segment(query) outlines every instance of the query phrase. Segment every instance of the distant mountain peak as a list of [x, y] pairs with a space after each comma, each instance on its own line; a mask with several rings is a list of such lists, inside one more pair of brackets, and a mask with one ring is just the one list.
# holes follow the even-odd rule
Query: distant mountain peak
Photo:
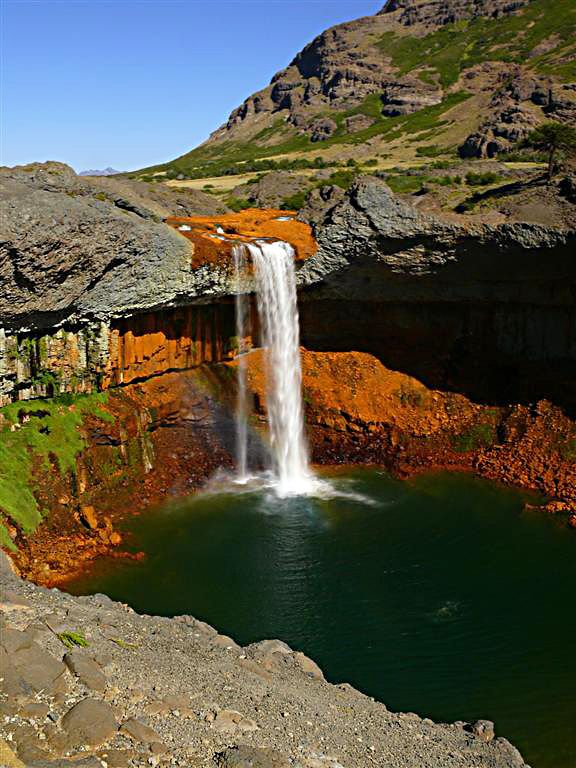
[[121, 173], [121, 172], [111, 167], [107, 167], [107, 168], [99, 170], [87, 170], [79, 172], [78, 176], [109, 176]]

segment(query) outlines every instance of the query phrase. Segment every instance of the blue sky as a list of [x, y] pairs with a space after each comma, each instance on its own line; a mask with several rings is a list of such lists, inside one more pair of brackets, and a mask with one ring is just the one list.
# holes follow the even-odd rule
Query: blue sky
[[2, 0], [2, 89], [1, 164], [11, 165], [51, 159], [67, 162], [77, 170], [111, 166], [123, 171], [169, 160], [193, 148], [226, 119], [231, 110], [252, 92], [265, 86], [275, 72], [287, 65], [296, 52], [326, 27], [378, 11], [385, 0], [106, 0]]

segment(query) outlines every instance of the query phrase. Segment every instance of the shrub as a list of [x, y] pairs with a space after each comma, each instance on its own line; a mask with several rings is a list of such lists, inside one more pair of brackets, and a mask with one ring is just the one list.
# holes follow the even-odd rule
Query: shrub
[[307, 191], [301, 191], [285, 198], [284, 198], [281, 204], [281, 208], [285, 210], [297, 210], [301, 209], [304, 205], [306, 201], [307, 195]]
[[231, 196], [226, 201], [227, 206], [235, 212], [239, 212], [248, 208], [254, 207], [254, 203], [245, 198], [242, 198]]
[[475, 172], [468, 172], [466, 175], [466, 182], [471, 186], [484, 186], [496, 183], [500, 180], [499, 174], [492, 172], [477, 173]]

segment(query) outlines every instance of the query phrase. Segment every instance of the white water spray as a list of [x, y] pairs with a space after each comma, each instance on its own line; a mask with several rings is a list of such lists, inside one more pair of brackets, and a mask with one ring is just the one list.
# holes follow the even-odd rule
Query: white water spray
[[[237, 468], [233, 483], [235, 494], [241, 485], [244, 491], [272, 490], [277, 497], [307, 496], [325, 499], [339, 497], [369, 504], [373, 503], [371, 499], [316, 477], [310, 469], [304, 430], [304, 418], [302, 402], [302, 379], [299, 342], [299, 323], [293, 249], [288, 243], [259, 241], [252, 244], [240, 244], [233, 247], [235, 289], [236, 331], [238, 342], [238, 382], [236, 412], [236, 450]], [[250, 300], [246, 289], [249, 276], [248, 256], [252, 261], [263, 347], [266, 354], [266, 394], [272, 461], [272, 468], [263, 472], [250, 472], [248, 448], [248, 422], [249, 408], [247, 384], [247, 353], [246, 336], [255, 332], [250, 325]], [[206, 493], [230, 492], [230, 478], [224, 473], [217, 473], [205, 489]]]
[[263, 345], [266, 349], [267, 408], [276, 490], [279, 496], [303, 494], [309, 493], [314, 480], [309, 468], [307, 447], [304, 436], [304, 424], [302, 402], [302, 380], [299, 341], [299, 325], [293, 248], [286, 242], [258, 243], [246, 245], [253, 260], [257, 289], [257, 302], [262, 328]]
[[245, 249], [243, 245], [234, 245], [232, 250], [233, 254], [235, 275], [235, 302], [236, 332], [238, 347], [238, 386], [236, 410], [236, 450], [237, 470], [236, 483], [245, 484], [248, 480], [248, 410], [246, 372], [245, 343], [247, 328], [248, 300], [242, 288], [242, 278], [246, 268]]
[[[272, 487], [278, 496], [314, 494], [320, 485], [309, 468], [308, 454], [304, 433], [304, 423], [302, 403], [302, 380], [299, 344], [299, 329], [293, 247], [284, 242], [261, 242], [234, 246], [233, 250], [236, 290], [236, 331], [239, 345], [238, 388], [236, 411], [236, 483], [245, 485], [251, 480]], [[248, 409], [244, 340], [248, 330], [248, 301], [242, 287], [242, 278], [246, 271], [248, 255], [253, 263], [258, 309], [261, 325], [262, 344], [266, 352], [266, 394], [272, 464], [271, 472], [259, 476], [250, 474], [248, 463]]]

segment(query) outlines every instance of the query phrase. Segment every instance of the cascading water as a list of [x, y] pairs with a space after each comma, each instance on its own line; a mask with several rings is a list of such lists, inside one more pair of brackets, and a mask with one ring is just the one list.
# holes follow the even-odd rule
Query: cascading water
[[247, 442], [247, 413], [246, 362], [243, 345], [247, 329], [247, 301], [241, 283], [249, 253], [254, 267], [258, 310], [262, 328], [262, 340], [267, 352], [266, 364], [267, 382], [267, 406], [272, 457], [272, 482], [275, 492], [281, 497], [311, 493], [318, 485], [309, 467], [307, 447], [305, 440], [301, 389], [302, 383], [299, 344], [299, 329], [293, 247], [284, 242], [261, 242], [235, 246], [233, 250], [236, 288], [236, 331], [239, 342], [238, 391], [236, 414], [237, 468], [236, 482], [245, 484], [249, 480]]
[[257, 287], [257, 303], [262, 326], [263, 343], [267, 351], [266, 367], [267, 381], [267, 408], [277, 494], [281, 496], [304, 494], [310, 491], [313, 479], [308, 462], [308, 455], [304, 434], [304, 424], [302, 402], [302, 380], [299, 345], [299, 328], [293, 248], [286, 242], [259, 243], [247, 244], [253, 262]]
[[245, 338], [246, 338], [248, 301], [242, 287], [242, 276], [246, 268], [245, 249], [243, 245], [233, 245], [233, 252], [235, 279], [235, 302], [236, 332], [239, 358], [238, 367], [238, 389], [236, 411], [236, 448], [237, 470], [236, 482], [244, 484], [248, 481], [248, 426], [247, 421], [248, 411], [246, 377]]

